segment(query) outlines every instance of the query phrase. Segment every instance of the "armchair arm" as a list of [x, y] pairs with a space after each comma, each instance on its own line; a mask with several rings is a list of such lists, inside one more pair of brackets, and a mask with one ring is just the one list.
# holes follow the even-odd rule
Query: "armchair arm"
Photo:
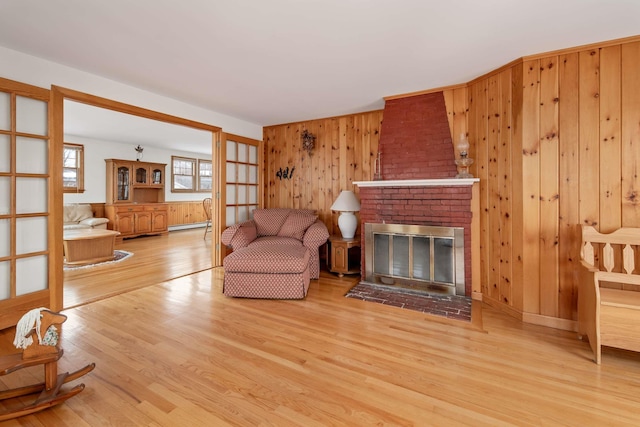
[[326, 242], [329, 237], [329, 234], [326, 225], [320, 220], [318, 220], [308, 228], [305, 233], [303, 237], [303, 245], [311, 249], [316, 249]]
[[255, 222], [252, 220], [248, 220], [241, 223], [235, 224], [224, 230], [221, 236], [221, 242], [235, 250], [246, 246], [257, 238], [257, 232]]

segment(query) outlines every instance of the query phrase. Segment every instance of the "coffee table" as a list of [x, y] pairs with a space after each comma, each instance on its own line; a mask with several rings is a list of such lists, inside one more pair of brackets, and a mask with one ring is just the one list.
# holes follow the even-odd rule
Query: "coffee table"
[[63, 241], [65, 260], [65, 264], [70, 265], [81, 265], [107, 261], [114, 259], [114, 251], [115, 239], [120, 233], [116, 231], [101, 229], [75, 229], [73, 230], [65, 230], [63, 233]]

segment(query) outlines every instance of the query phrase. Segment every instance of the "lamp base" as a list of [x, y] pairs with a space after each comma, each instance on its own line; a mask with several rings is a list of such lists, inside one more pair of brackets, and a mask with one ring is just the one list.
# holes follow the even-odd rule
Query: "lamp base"
[[348, 239], [354, 238], [358, 223], [356, 217], [353, 212], [342, 211], [338, 219], [338, 225], [341, 232], [343, 238]]

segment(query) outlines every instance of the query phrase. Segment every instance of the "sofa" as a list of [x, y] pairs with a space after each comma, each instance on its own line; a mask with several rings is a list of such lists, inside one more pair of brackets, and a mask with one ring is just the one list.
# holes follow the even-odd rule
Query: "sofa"
[[254, 209], [251, 219], [229, 227], [223, 232], [221, 238], [222, 242], [234, 251], [223, 260], [225, 275], [223, 293], [228, 296], [256, 298], [305, 298], [310, 279], [318, 279], [320, 274], [319, 248], [327, 241], [329, 234], [326, 226], [312, 210], [280, 208]]
[[95, 218], [90, 204], [65, 204], [63, 207], [63, 216], [64, 230], [83, 229], [106, 229], [109, 221], [107, 218]]

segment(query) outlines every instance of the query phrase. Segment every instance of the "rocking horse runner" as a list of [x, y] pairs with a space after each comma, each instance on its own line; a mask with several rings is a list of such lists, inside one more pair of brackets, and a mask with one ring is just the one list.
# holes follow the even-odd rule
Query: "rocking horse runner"
[[59, 327], [68, 318], [64, 315], [42, 308], [29, 311], [20, 320], [16, 326], [16, 333], [14, 344], [18, 349], [22, 349], [22, 353], [0, 356], [0, 375], [5, 375], [23, 368], [40, 365], [44, 365], [44, 382], [37, 384], [6, 390], [0, 392], [0, 400], [10, 399], [40, 393], [36, 398], [33, 403], [8, 412], [0, 412], [0, 421], [6, 420], [34, 413], [61, 403], [80, 392], [84, 389], [84, 384], [80, 384], [66, 391], [61, 391], [61, 386], [66, 383], [75, 380], [92, 371], [95, 366], [94, 362], [75, 372], [57, 374], [57, 361], [63, 356], [63, 351], [59, 345]]

